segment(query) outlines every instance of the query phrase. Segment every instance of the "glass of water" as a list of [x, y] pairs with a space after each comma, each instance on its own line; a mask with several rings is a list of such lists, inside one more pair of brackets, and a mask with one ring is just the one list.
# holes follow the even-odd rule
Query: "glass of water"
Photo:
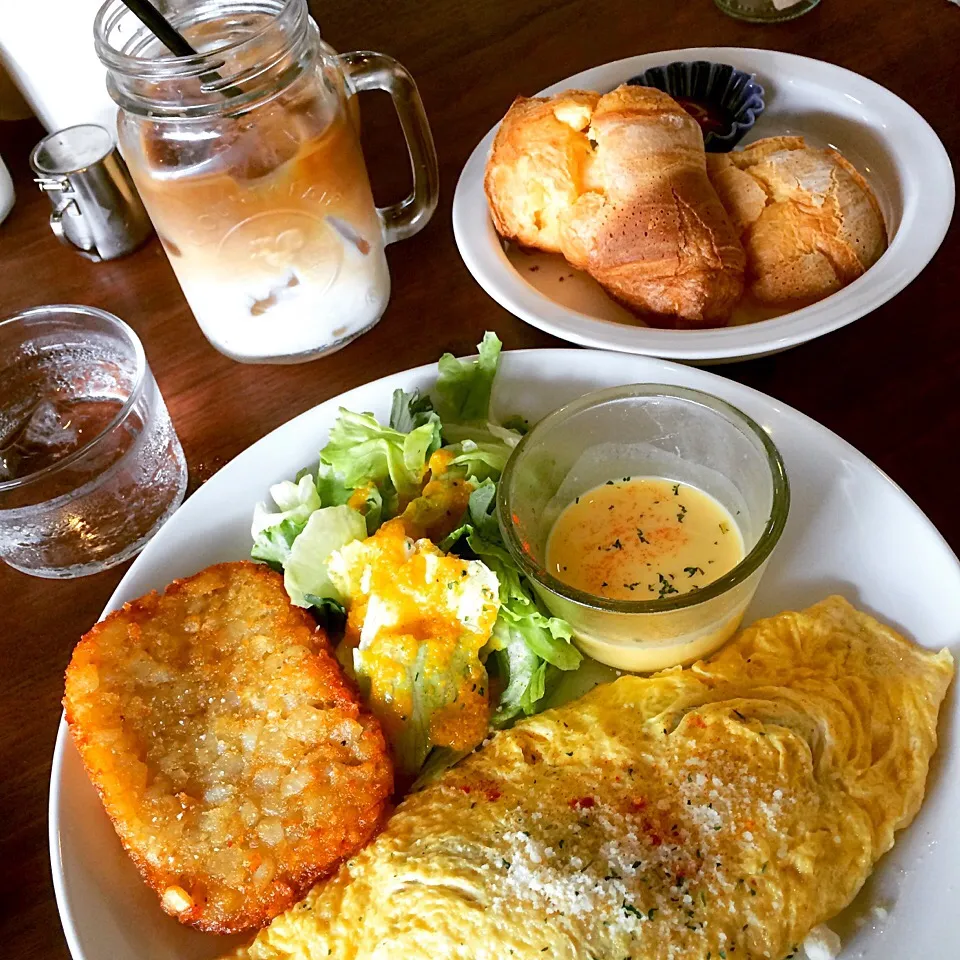
[[126, 323], [100, 309], [75, 305], [37, 307], [0, 322], [0, 558], [21, 572], [48, 578], [72, 578], [102, 571], [135, 556], [183, 501], [187, 482], [187, 468], [182, 449], [138, 338]]
[[775, 23], [794, 19], [812, 10], [820, 0], [714, 0], [718, 8], [725, 13], [737, 19], [758, 23]]

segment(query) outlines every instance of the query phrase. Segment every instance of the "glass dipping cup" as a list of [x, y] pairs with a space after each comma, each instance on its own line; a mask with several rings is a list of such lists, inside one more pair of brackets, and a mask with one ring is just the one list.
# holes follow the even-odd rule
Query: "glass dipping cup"
[[74, 305], [58, 305], [33, 308], [0, 322], [0, 558], [21, 572], [47, 578], [72, 578], [100, 572], [136, 555], [183, 501], [187, 483], [187, 468], [182, 449], [136, 333], [115, 316], [96, 308]]
[[[718, 649], [738, 628], [786, 522], [791, 497], [782, 458], [766, 432], [744, 413], [722, 400], [696, 390], [650, 383], [609, 388], [589, 394], [548, 415], [521, 440], [503, 472], [498, 491], [498, 521], [509, 552], [530, 580], [547, 610], [571, 623], [578, 648], [596, 660], [619, 669], [644, 672], [699, 660]], [[632, 476], [657, 476], [698, 487], [718, 500], [739, 523], [746, 555], [733, 570], [699, 590], [661, 599], [619, 600], [594, 596], [558, 580], [545, 566], [547, 538], [560, 512], [577, 497], [611, 479]]]

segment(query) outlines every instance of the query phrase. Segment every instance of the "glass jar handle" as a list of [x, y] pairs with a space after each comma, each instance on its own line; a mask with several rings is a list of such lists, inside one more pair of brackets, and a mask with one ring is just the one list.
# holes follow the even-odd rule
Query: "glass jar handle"
[[413, 176], [413, 190], [403, 201], [377, 210], [384, 227], [384, 239], [387, 244], [413, 236], [428, 223], [437, 206], [439, 195], [438, 163], [433, 139], [420, 96], [413, 78], [401, 64], [388, 55], [366, 51], [357, 51], [339, 55], [338, 59], [346, 79], [349, 92], [354, 93], [370, 90], [383, 90], [390, 94], [405, 137]]

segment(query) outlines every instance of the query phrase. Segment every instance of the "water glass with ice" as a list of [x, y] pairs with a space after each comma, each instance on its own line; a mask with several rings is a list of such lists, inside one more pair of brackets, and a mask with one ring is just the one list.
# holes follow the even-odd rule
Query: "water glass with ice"
[[184, 500], [188, 472], [181, 447], [137, 335], [117, 317], [96, 308], [73, 305], [37, 307], [0, 322], [0, 558], [22, 572], [48, 578], [69, 578], [95, 573], [120, 563], [137, 554]]

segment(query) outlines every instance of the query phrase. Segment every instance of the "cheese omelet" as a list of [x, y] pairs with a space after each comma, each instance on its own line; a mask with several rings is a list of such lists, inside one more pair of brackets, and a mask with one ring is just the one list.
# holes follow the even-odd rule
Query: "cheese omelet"
[[777, 960], [794, 954], [808, 932], [846, 906], [921, 804], [929, 761], [935, 749], [937, 713], [953, 674], [952, 656], [918, 648], [837, 596], [800, 613], [785, 613], [753, 624], [712, 660], [646, 677], [627, 676], [499, 734], [433, 785], [405, 799], [376, 841], [274, 922], [237, 955], [252, 960], [543, 960]]

